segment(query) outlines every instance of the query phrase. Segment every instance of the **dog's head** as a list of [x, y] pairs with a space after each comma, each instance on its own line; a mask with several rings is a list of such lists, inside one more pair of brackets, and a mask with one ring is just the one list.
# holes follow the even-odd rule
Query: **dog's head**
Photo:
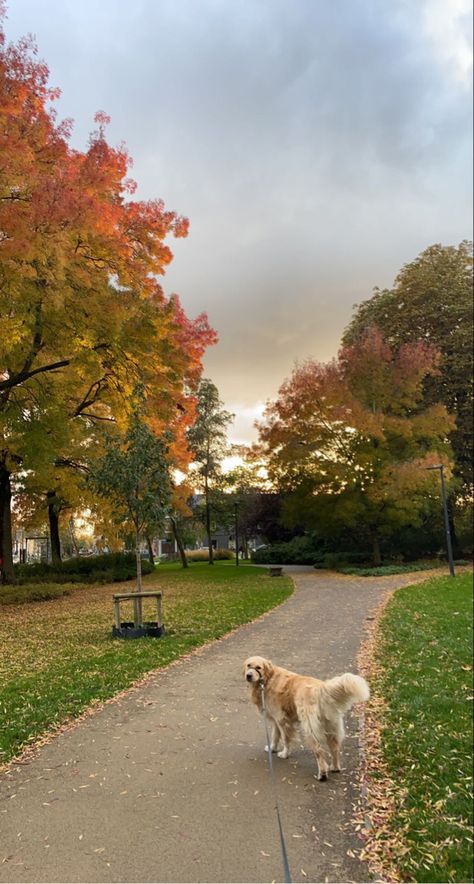
[[267, 683], [273, 672], [273, 665], [271, 661], [260, 656], [255, 656], [247, 659], [244, 664], [243, 669], [244, 677], [249, 684], [258, 684], [261, 680], [265, 684]]

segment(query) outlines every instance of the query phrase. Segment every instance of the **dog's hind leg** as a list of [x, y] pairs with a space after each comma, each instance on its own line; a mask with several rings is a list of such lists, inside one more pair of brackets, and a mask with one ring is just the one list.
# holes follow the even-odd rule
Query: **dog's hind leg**
[[321, 781], [327, 780], [329, 771], [328, 758], [328, 754], [319, 742], [312, 737], [308, 740], [309, 746], [313, 753], [317, 762], [318, 768], [318, 779]]
[[341, 744], [337, 736], [329, 735], [327, 739], [330, 751], [332, 763], [331, 767], [331, 771], [336, 772], [340, 772], [341, 768], [341, 761], [340, 756]]
[[306, 743], [308, 747], [313, 753], [317, 762], [318, 768], [318, 780], [326, 780], [329, 770], [329, 758], [331, 754], [327, 739], [327, 734], [319, 716], [317, 708], [309, 706], [306, 704], [301, 704], [298, 713]]
[[341, 757], [340, 755], [345, 735], [344, 730], [344, 726], [342, 716], [339, 716], [337, 719], [332, 721], [325, 734], [332, 761], [331, 770], [335, 772], [340, 772], [341, 768]]

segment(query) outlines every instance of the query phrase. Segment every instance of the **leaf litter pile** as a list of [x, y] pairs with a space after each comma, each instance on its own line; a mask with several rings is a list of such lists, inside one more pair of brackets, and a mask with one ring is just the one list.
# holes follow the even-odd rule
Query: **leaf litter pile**
[[[93, 706], [101, 703], [130, 686], [149, 672], [259, 616], [287, 598], [293, 592], [290, 578], [271, 579], [262, 569], [251, 566], [236, 567], [232, 563], [216, 562], [212, 568], [205, 564], [194, 565], [185, 571], [177, 565], [160, 565], [158, 571], [144, 579], [144, 589], [160, 589], [163, 593], [163, 617], [167, 633], [162, 639], [145, 638], [125, 641], [112, 638], [113, 611], [112, 594], [120, 591], [120, 585], [90, 586], [73, 591], [71, 595], [48, 601], [2, 607], [0, 626], [0, 766]], [[150, 607], [150, 620], [155, 618]]]
[[363, 801], [359, 809], [357, 827], [364, 846], [361, 856], [381, 880], [429, 882], [472, 881], [472, 575], [466, 573], [454, 578], [442, 577], [404, 588], [386, 597], [375, 613], [370, 632], [360, 651], [359, 669], [371, 683], [372, 696], [365, 708], [365, 738], [362, 790]]

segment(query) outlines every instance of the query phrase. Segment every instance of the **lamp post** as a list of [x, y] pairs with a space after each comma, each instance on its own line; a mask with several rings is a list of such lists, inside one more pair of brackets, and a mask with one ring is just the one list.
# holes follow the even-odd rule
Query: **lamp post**
[[445, 527], [447, 551], [449, 564], [450, 575], [453, 577], [455, 576], [452, 546], [449, 522], [444, 476], [444, 467], [442, 463], [425, 468], [428, 470], [439, 470], [440, 472], [442, 500]]
[[235, 528], [235, 542], [236, 562], [236, 566], [239, 566], [239, 557], [238, 534], [238, 505], [237, 500], [234, 504]]

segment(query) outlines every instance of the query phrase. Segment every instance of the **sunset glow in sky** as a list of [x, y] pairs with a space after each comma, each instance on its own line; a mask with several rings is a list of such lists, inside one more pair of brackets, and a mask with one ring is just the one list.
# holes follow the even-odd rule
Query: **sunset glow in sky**
[[309, 356], [325, 361], [335, 355], [354, 304], [369, 297], [374, 286], [390, 286], [400, 267], [432, 243], [453, 244], [471, 236], [471, 92], [470, 0], [169, 0], [81, 0], [9, 0], [6, 30], [10, 40], [32, 32], [51, 72], [50, 83], [62, 89], [57, 113], [75, 120], [72, 145], [84, 149], [98, 108], [112, 116], [107, 138], [113, 145], [125, 141], [134, 160], [133, 174], [142, 198], [162, 197], [168, 207], [191, 218], [189, 239], [170, 244], [176, 257], [163, 282], [166, 293], [178, 292], [190, 317], [205, 310], [221, 341], [206, 357], [205, 371], [218, 387], [228, 409], [237, 415], [232, 437], [237, 441], [254, 439], [253, 422], [297, 361]]

